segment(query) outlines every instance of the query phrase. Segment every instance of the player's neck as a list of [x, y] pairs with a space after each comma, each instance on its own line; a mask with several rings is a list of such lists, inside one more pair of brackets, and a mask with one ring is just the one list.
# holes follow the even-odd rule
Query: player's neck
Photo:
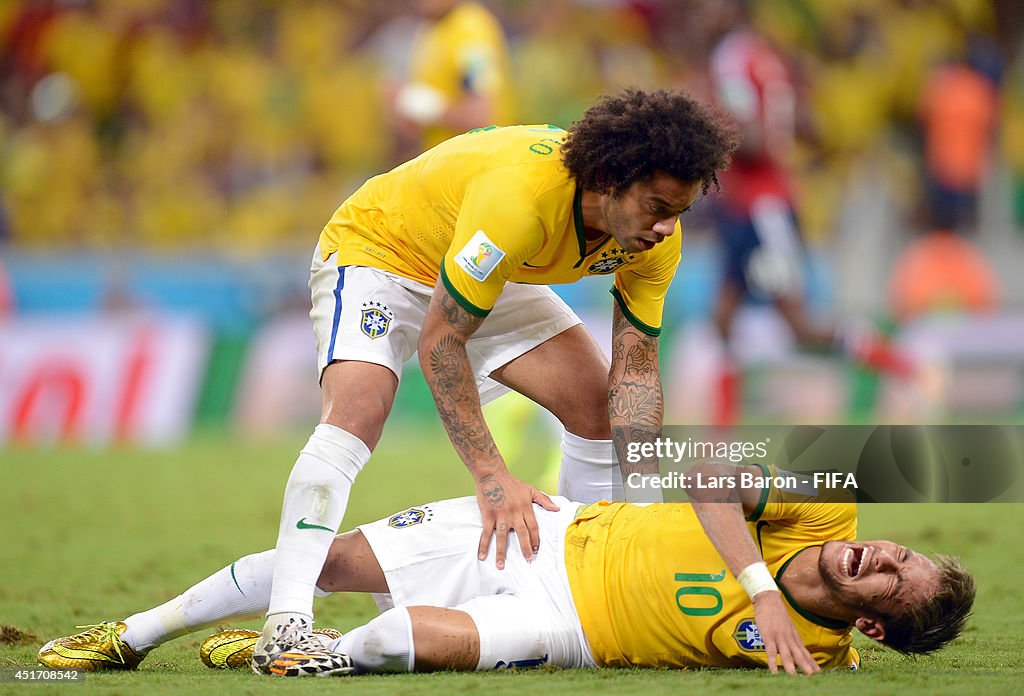
[[824, 583], [818, 565], [822, 547], [813, 547], [799, 553], [787, 567], [780, 580], [786, 591], [801, 608], [823, 618], [847, 621], [849, 619], [833, 599], [831, 593]]
[[589, 243], [605, 238], [608, 233], [604, 228], [603, 210], [601, 204], [601, 195], [592, 191], [583, 190], [580, 199], [580, 205], [585, 238]]

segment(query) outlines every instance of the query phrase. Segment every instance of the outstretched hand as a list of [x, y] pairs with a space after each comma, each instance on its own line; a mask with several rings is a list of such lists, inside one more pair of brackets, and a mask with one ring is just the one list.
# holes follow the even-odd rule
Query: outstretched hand
[[788, 674], [795, 674], [797, 668], [809, 675], [821, 670], [804, 645], [792, 621], [787, 612], [779, 591], [765, 591], [757, 594], [754, 598], [755, 621], [765, 648], [768, 669], [773, 674], [778, 672], [777, 658], [781, 660], [783, 667]]
[[551, 511], [556, 511], [560, 508], [544, 493], [516, 478], [505, 469], [482, 477], [476, 483], [476, 498], [481, 511], [483, 526], [478, 549], [478, 558], [483, 561], [488, 553], [491, 537], [495, 534], [496, 554], [496, 566], [500, 569], [504, 568], [509, 535], [512, 531], [516, 532], [524, 558], [531, 560], [538, 551], [540, 543], [539, 532], [533, 506], [534, 502]]

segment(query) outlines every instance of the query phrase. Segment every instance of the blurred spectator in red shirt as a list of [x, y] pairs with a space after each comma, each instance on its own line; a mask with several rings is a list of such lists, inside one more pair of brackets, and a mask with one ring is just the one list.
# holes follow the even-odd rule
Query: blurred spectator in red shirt
[[801, 348], [827, 352], [843, 352], [868, 367], [906, 374], [910, 366], [894, 352], [885, 338], [866, 328], [842, 328], [817, 323], [808, 316], [804, 300], [804, 248], [795, 213], [795, 195], [789, 178], [798, 131], [813, 139], [814, 132], [795, 78], [781, 53], [750, 22], [743, 0], [709, 0], [693, 7], [699, 20], [705, 22], [705, 35], [713, 41], [709, 64], [711, 91], [716, 102], [730, 113], [741, 129], [742, 141], [728, 170], [720, 176], [722, 191], [717, 200], [715, 228], [724, 251], [724, 273], [715, 308], [715, 323], [726, 349], [719, 385], [715, 421], [725, 426], [737, 420], [741, 392], [740, 373], [731, 356], [732, 325], [740, 305], [748, 298], [772, 303], [789, 326]]

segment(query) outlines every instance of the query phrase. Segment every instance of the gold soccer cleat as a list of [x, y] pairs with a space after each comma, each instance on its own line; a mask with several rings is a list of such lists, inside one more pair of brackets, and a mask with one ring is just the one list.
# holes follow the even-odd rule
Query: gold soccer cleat
[[[207, 638], [200, 646], [200, 658], [207, 667], [218, 669], [239, 669], [249, 667], [252, 658], [255, 645], [260, 635], [259, 631], [247, 629], [228, 629], [219, 632]], [[322, 636], [328, 640], [334, 640], [342, 636], [342, 632], [329, 628], [320, 628], [312, 630], [314, 634]]]
[[96, 625], [77, 626], [87, 630], [71, 636], [59, 638], [50, 641], [40, 648], [38, 655], [39, 663], [54, 669], [90, 671], [115, 670], [134, 670], [146, 656], [134, 652], [120, 637], [127, 628], [125, 622], [104, 622]]

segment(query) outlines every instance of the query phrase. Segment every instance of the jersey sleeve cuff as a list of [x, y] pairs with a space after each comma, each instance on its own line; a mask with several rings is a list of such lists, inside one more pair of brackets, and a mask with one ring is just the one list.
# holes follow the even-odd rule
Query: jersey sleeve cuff
[[660, 336], [661, 328], [651, 326], [639, 320], [630, 310], [627, 306], [624, 298], [614, 285], [610, 291], [617, 302], [626, 319], [636, 328], [642, 332], [650, 336], [656, 337]]
[[[770, 486], [765, 486], [761, 491], [757, 505], [750, 514], [746, 516], [746, 521], [750, 522], [754, 522], [758, 521], [763, 513], [768, 500], [770, 490]], [[765, 464], [758, 462], [757, 465], [761, 470], [762, 478], [767, 481], [771, 481], [771, 473]]]
[[486, 317], [490, 313], [491, 309], [483, 309], [476, 306], [464, 297], [454, 286], [446, 274], [444, 263], [444, 259], [442, 259], [440, 267], [440, 275], [445, 288], [461, 307], [471, 314], [478, 317]]

